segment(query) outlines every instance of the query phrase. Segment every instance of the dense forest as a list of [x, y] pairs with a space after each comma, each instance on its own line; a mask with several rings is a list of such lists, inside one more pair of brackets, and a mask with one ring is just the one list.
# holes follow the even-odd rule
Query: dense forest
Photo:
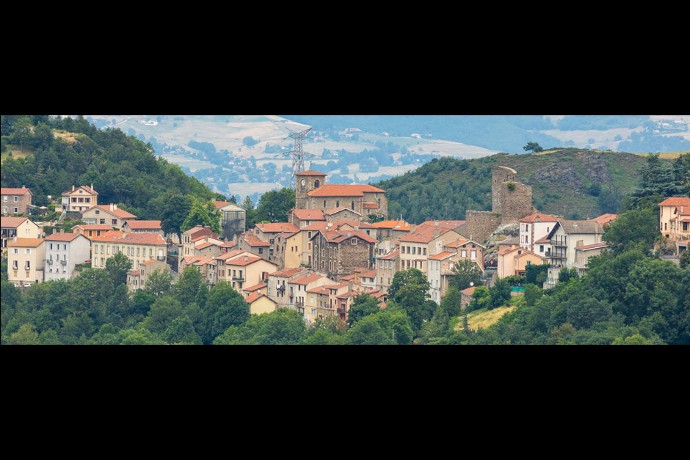
[[[495, 165], [508, 166], [516, 170], [520, 180], [533, 187], [533, 203], [538, 210], [575, 219], [593, 218], [604, 213], [616, 213], [620, 207], [621, 199], [633, 192], [640, 177], [640, 170], [646, 161], [644, 156], [625, 153], [603, 152], [569, 148], [555, 150], [542, 154], [515, 155], [501, 154], [470, 160], [460, 160], [449, 158], [436, 159], [417, 169], [400, 176], [374, 184], [386, 190], [389, 201], [389, 215], [397, 217], [401, 215], [410, 222], [417, 223], [431, 219], [464, 219], [466, 209], [491, 210], [491, 167]], [[671, 170], [680, 170], [685, 166], [679, 161], [660, 160]]]

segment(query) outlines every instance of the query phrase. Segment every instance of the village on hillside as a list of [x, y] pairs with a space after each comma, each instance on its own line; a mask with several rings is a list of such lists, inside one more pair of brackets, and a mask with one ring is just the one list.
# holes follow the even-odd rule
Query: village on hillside
[[[580, 277], [586, 273], [589, 260], [609, 247], [602, 239], [605, 227], [618, 217], [610, 213], [588, 220], [571, 220], [541, 212], [533, 206], [531, 186], [520, 182], [514, 169], [496, 165], [492, 170], [492, 211], [466, 210], [466, 220], [431, 220], [416, 225], [389, 217], [386, 191], [368, 184], [329, 184], [325, 173], [309, 170], [296, 173], [296, 201], [282, 222], [262, 223], [246, 229], [246, 211], [230, 202], [217, 201], [213, 204], [221, 213], [220, 233], [214, 233], [209, 226], [195, 226], [180, 235], [164, 233], [159, 220], [139, 220], [137, 216], [111, 203], [98, 203], [98, 184], [76, 185], [59, 196], [56, 211], [84, 222], [68, 232], [55, 230], [52, 222], [42, 222], [26, 217], [36, 212], [30, 188], [2, 188], [2, 250], [8, 261], [8, 280], [21, 289], [52, 280], [69, 279], [85, 267], [103, 269], [110, 258], [122, 253], [133, 265], [126, 278], [129, 291], [141, 290], [155, 271], [169, 271], [175, 281], [186, 267], [196, 267], [210, 287], [224, 280], [243, 296], [251, 314], [263, 314], [286, 308], [300, 312], [308, 325], [320, 318], [335, 315], [346, 321], [354, 298], [364, 293], [376, 298], [381, 309], [386, 307], [388, 290], [396, 272], [413, 268], [420, 270], [430, 283], [429, 297], [438, 304], [449, 289], [450, 280], [462, 264], [472, 263], [482, 272], [482, 284], [491, 286], [498, 279], [523, 275], [530, 265], [548, 265], [542, 288], [554, 288], [563, 269], [575, 270]], [[687, 250], [690, 233], [690, 197], [670, 197], [660, 203], [660, 234], [675, 245], [676, 256]], [[470, 302], [476, 285], [462, 291], [462, 307]], [[510, 295], [522, 295], [519, 286]]]

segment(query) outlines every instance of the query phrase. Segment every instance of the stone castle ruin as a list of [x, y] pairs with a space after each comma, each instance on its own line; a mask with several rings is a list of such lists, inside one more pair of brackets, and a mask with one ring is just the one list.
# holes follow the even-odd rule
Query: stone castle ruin
[[481, 243], [487, 240], [492, 233], [501, 226], [517, 223], [519, 219], [535, 212], [532, 202], [532, 187], [520, 182], [514, 169], [503, 166], [494, 166], [492, 170], [492, 211], [482, 211], [466, 210], [466, 223], [457, 229], [464, 236]]

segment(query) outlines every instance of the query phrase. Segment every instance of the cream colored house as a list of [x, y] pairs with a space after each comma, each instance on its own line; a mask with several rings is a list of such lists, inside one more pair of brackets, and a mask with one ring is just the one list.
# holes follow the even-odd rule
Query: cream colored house
[[195, 256], [195, 246], [197, 242], [202, 241], [207, 242], [209, 238], [220, 241], [219, 237], [220, 236], [213, 232], [209, 226], [204, 226], [198, 225], [189, 229], [182, 233], [182, 240], [180, 244], [180, 249], [178, 255], [178, 267], [184, 257], [189, 256]]
[[573, 268], [576, 264], [576, 247], [591, 245], [602, 242], [603, 229], [600, 223], [595, 221], [569, 220], [562, 220], [556, 224], [547, 237], [550, 241], [551, 245], [551, 250], [546, 253], [547, 260], [551, 265], [547, 273], [547, 280], [544, 284], [544, 290], [555, 286], [558, 282], [558, 277], [559, 273], [562, 268]]
[[118, 207], [117, 204], [110, 204], [108, 205], [97, 205], [87, 210], [82, 213], [82, 220], [87, 224], [105, 224], [120, 229], [126, 220], [134, 220], [138, 217]]
[[93, 183], [90, 187], [85, 185], [78, 187], [73, 186], [71, 191], [62, 192], [61, 201], [56, 208], [57, 212], [83, 212], [97, 205], [98, 193], [93, 188]]
[[520, 233], [519, 238], [519, 245], [524, 248], [529, 250], [533, 253], [541, 254], [545, 253], [545, 248], [539, 248], [540, 244], [535, 242], [547, 236], [558, 221], [560, 217], [541, 213], [534, 213], [518, 220]]
[[249, 306], [250, 310], [250, 314], [255, 315], [273, 312], [277, 310], [278, 306], [276, 302], [266, 295], [258, 292], [254, 292], [244, 299]]
[[170, 271], [169, 266], [165, 262], [152, 259], [141, 263], [140, 263], [138, 269], [130, 270], [127, 274], [127, 286], [129, 291], [134, 291], [145, 288], [149, 276], [156, 270], [163, 271]]
[[218, 281], [223, 280], [231, 284], [234, 289], [241, 293], [245, 286], [253, 286], [263, 282], [267, 282], [269, 275], [277, 270], [277, 265], [274, 263], [261, 258], [245, 251], [237, 250], [239, 251], [231, 251], [215, 258], [217, 265], [217, 273]]
[[663, 235], [673, 241], [682, 240], [687, 240], [690, 236], [690, 197], [670, 197], [659, 203], [660, 211], [660, 230]]
[[428, 257], [443, 252], [443, 247], [449, 243], [456, 241], [463, 236], [453, 230], [465, 223], [465, 221], [453, 220], [455, 221], [427, 221], [417, 226], [415, 231], [399, 239], [400, 249], [400, 270], [405, 270], [411, 268], [416, 268], [422, 271], [426, 276], [428, 269]]
[[111, 231], [114, 229], [112, 225], [100, 224], [83, 224], [74, 226], [73, 232], [82, 234], [86, 237], [90, 239], [95, 236], [99, 236], [104, 233]]
[[1, 216], [0, 221], [2, 240], [2, 250], [4, 253], [7, 247], [7, 242], [13, 238], [17, 237], [22, 238], [40, 238], [42, 233], [39, 227], [32, 221], [25, 217], [13, 217]]
[[304, 232], [301, 231], [294, 233], [286, 238], [286, 244], [284, 256], [284, 268], [293, 268], [300, 267], [300, 265], [305, 264], [306, 266], [306, 261], [303, 260], [304, 256], [304, 241], [305, 237]]
[[376, 259], [376, 288], [381, 290], [387, 292], [390, 287], [393, 278], [396, 272], [399, 271], [400, 255], [400, 250], [396, 248], [388, 254], [378, 256]]
[[118, 231], [111, 231], [92, 238], [92, 268], [105, 268], [107, 260], [118, 253], [124, 254], [132, 263], [132, 269], [139, 269], [141, 263], [153, 259], [163, 262], [166, 262], [167, 250], [167, 246], [165, 241], [161, 235], [148, 233], [129, 233]]
[[91, 241], [83, 235], [78, 233], [61, 233], [52, 234], [45, 238], [45, 262], [44, 277], [45, 281], [64, 279], [69, 279], [73, 276], [76, 265], [85, 263], [90, 259]]
[[8, 241], [8, 281], [13, 283], [16, 286], [22, 286], [27, 287], [32, 284], [44, 281], [45, 241], [40, 238], [28, 238], [16, 237]]
[[600, 255], [608, 246], [604, 241], [588, 245], [577, 246], [575, 249], [575, 261], [574, 266], [578, 271], [578, 273], [581, 277], [585, 274], [588, 268], [588, 262], [591, 257]]
[[525, 274], [526, 266], [531, 264], [540, 265], [546, 263], [546, 259], [533, 253], [528, 249], [523, 248], [519, 246], [515, 246], [511, 248], [500, 250], [498, 253], [497, 278], [504, 278], [510, 276], [517, 276]]
[[314, 272], [298, 277], [294, 278], [288, 281], [287, 293], [290, 300], [288, 307], [293, 308], [303, 315], [309, 325], [317, 318], [317, 304], [309, 305], [307, 301], [308, 296], [307, 291], [322, 286], [334, 284], [334, 281], [328, 278], [325, 274]]
[[288, 221], [297, 227], [302, 228], [307, 226], [315, 222], [321, 222], [326, 221], [323, 211], [316, 209], [302, 209], [294, 208], [288, 212]]
[[126, 220], [122, 225], [122, 231], [134, 233], [157, 233], [164, 237], [161, 222], [160, 220]]

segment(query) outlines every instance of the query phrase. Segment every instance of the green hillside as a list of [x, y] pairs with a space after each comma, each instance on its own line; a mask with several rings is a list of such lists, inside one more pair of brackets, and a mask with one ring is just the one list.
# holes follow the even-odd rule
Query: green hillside
[[[99, 130], [83, 118], [50, 118], [46, 116], [10, 116], [2, 115], [2, 166], [0, 175], [2, 187], [19, 187], [24, 186], [32, 188], [34, 205], [48, 205], [48, 196], [59, 197], [61, 193], [75, 185], [93, 184], [99, 195], [99, 203], [121, 203], [143, 218], [160, 218], [160, 208], [165, 198], [174, 195], [191, 195], [203, 199], [210, 199], [216, 195], [198, 180], [188, 176], [176, 165], [156, 156], [149, 145], [116, 129]], [[17, 156], [16, 151], [33, 153]]]
[[386, 190], [389, 201], [389, 215], [395, 217], [402, 216], [410, 222], [417, 223], [431, 219], [464, 219], [466, 209], [491, 210], [491, 167], [495, 165], [508, 166], [516, 170], [519, 178], [533, 187], [533, 202], [537, 209], [544, 212], [562, 215], [571, 218], [591, 218], [606, 212], [617, 212], [621, 198], [632, 193], [638, 183], [640, 167], [647, 161], [644, 156], [617, 152], [567, 148], [551, 150], [537, 154], [510, 155], [498, 154], [477, 159], [461, 160], [446, 158], [435, 160], [415, 170], [398, 177], [374, 184]]

